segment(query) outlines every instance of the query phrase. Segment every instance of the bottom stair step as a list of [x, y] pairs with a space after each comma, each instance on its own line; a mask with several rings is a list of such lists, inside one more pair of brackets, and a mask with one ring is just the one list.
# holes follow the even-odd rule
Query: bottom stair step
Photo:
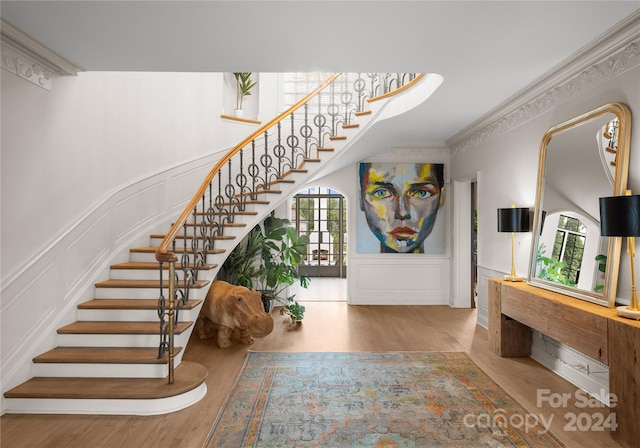
[[131, 400], [168, 398], [184, 394], [200, 386], [205, 380], [208, 373], [205, 367], [193, 362], [183, 361], [175, 370], [174, 384], [168, 384], [167, 378], [84, 378], [36, 377], [4, 393], [6, 399], [26, 398], [37, 399], [123, 399]]

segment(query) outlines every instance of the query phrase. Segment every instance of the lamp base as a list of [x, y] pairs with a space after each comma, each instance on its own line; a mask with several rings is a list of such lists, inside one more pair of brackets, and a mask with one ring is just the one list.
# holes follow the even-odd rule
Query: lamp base
[[502, 278], [504, 278], [504, 280], [515, 282], [523, 282], [525, 279], [521, 277], [506, 275]]
[[631, 310], [629, 306], [620, 306], [618, 307], [617, 308], [617, 313], [619, 316], [627, 318], [640, 320], [640, 310], [636, 309], [637, 310]]

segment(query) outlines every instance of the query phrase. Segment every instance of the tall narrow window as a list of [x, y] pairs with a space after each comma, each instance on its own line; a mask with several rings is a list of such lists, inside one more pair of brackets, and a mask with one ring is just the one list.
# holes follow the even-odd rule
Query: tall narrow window
[[574, 284], [578, 284], [586, 239], [586, 227], [580, 220], [563, 215], [561, 215], [559, 221], [553, 248], [552, 257], [558, 261], [564, 262], [565, 266], [561, 271], [570, 282]]

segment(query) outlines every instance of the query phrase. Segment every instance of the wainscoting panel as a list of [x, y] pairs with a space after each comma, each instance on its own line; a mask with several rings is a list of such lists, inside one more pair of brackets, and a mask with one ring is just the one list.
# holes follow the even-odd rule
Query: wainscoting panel
[[164, 182], [158, 182], [142, 188], [118, 199], [115, 205], [115, 228], [117, 240], [125, 238], [133, 232], [136, 228], [145, 227], [146, 223], [153, 220], [161, 215], [163, 210], [163, 200], [165, 193]]
[[566, 345], [561, 343], [546, 335], [534, 330], [532, 340], [531, 357], [543, 365], [608, 405], [609, 385], [609, 370], [608, 366]]
[[[1, 347], [2, 351], [1, 363], [3, 367], [3, 384], [8, 376], [8, 370], [15, 368], [14, 360], [24, 354], [39, 336], [35, 330], [45, 326], [56, 309], [57, 296], [51, 292], [59, 289], [62, 278], [57, 270], [57, 261], [55, 257], [48, 257], [36, 265], [25, 275], [21, 276], [20, 281], [15, 281], [3, 291], [1, 315], [2, 335]], [[30, 310], [26, 314], [25, 310]]]
[[351, 279], [350, 286], [350, 304], [365, 304], [406, 305], [410, 304], [433, 305], [448, 304], [450, 299], [450, 260], [446, 258], [430, 258], [418, 259], [411, 257], [411, 260], [403, 261], [398, 258], [391, 259], [387, 262], [379, 259], [352, 259], [349, 275]]
[[109, 216], [106, 212], [101, 215], [83, 232], [78, 235], [72, 235], [75, 237], [66, 248], [65, 253], [65, 287], [67, 291], [73, 288], [75, 284], [82, 281], [82, 275], [91, 269], [87, 269], [95, 264], [107, 254], [111, 239]]
[[478, 276], [476, 289], [477, 291], [476, 301], [477, 313], [477, 323], [488, 330], [488, 280], [492, 278], [502, 278], [506, 273], [481, 266], [478, 266]]
[[174, 173], [170, 180], [170, 197], [168, 197], [168, 203], [169, 207], [182, 209], [188, 201], [192, 198], [194, 193], [202, 181], [207, 175], [213, 167], [213, 163], [191, 169], [178, 173]]

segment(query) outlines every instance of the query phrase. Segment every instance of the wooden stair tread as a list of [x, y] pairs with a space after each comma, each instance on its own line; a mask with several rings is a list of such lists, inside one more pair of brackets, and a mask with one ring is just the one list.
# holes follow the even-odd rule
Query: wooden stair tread
[[[94, 299], [78, 305], [78, 309], [89, 309], [112, 310], [156, 310], [158, 307], [158, 299]], [[188, 300], [186, 305], [180, 304], [180, 310], [188, 310], [193, 309], [201, 303], [201, 300]]]
[[[125, 321], [77, 321], [57, 329], [58, 334], [155, 334], [159, 335], [160, 331], [159, 322]], [[191, 326], [194, 322], [178, 322], [175, 330], [175, 334], [180, 334]]]
[[331, 136], [330, 135], [329, 140], [333, 141], [338, 140], [344, 140], [348, 137], [344, 136]]
[[365, 111], [361, 111], [355, 112], [355, 114], [353, 115], [357, 116], [370, 115], [372, 112], [372, 110], [363, 110]]
[[321, 147], [316, 149], [318, 150], [316, 151], [323, 152], [331, 152], [335, 151], [335, 148], [329, 147]]
[[[94, 287], [99, 288], [159, 288], [160, 284], [159, 280], [113, 279], [97, 282]], [[210, 282], [207, 280], [198, 280], [189, 287], [198, 289], [208, 285]], [[168, 280], [164, 280], [162, 283], [162, 288], [168, 288]], [[184, 280], [179, 280], [177, 285], [182, 286]]]
[[[215, 237], [214, 235], [214, 240], [231, 240], [236, 239], [236, 236], [230, 235], [216, 235]], [[185, 235], [181, 234], [176, 237], [176, 240], [185, 239], [193, 239], [195, 235], [189, 234]], [[165, 237], [167, 235], [163, 234], [151, 234], [150, 237], [160, 239]], [[202, 239], [202, 235], [197, 235], [196, 238], [198, 239]]]
[[175, 380], [173, 384], [168, 384], [167, 378], [71, 378], [49, 377], [36, 377], [4, 393], [5, 398], [66, 399], [156, 399], [177, 396], [193, 390], [204, 382], [208, 373], [205, 367], [194, 362], [184, 361], [175, 370]]
[[[166, 353], [162, 358], [158, 358], [158, 347], [57, 347], [49, 351], [38, 356], [32, 360], [36, 363], [81, 363], [85, 364], [89, 363], [108, 364], [168, 364], [168, 354]], [[181, 352], [182, 347], [174, 347], [175, 353]]]
[[[116, 270], [159, 270], [159, 262], [124, 262], [111, 265], [110, 268]], [[199, 267], [200, 270], [210, 270], [215, 268], [219, 265], [215, 264], [206, 264]], [[182, 263], [176, 263], [176, 270], [182, 270]], [[166, 262], [163, 266], [164, 271], [168, 269], [168, 265]], [[193, 263], [188, 266], [193, 268]]]
[[[225, 216], [239, 215], [240, 216], [245, 215], [250, 216], [258, 214], [258, 212], [254, 211], [243, 211], [223, 212], [217, 211], [212, 214], [218, 216], [222, 215]], [[196, 212], [196, 216], [201, 216], [210, 214], [207, 212]], [[176, 223], [172, 223], [173, 226]]]
[[234, 196], [236, 197], [245, 197], [254, 195], [265, 194], [282, 194], [282, 190], [267, 189], [259, 188], [261, 189], [256, 189], [255, 191], [239, 193]]
[[[155, 253], [159, 247], [151, 246], [147, 246], [145, 247], [141, 247], [131, 248], [129, 252], [138, 253]], [[224, 249], [212, 249], [207, 252], [209, 254], [219, 254], [227, 251]], [[176, 247], [175, 253], [183, 253], [185, 248], [180, 247]], [[192, 248], [187, 248], [188, 253], [192, 253]]]
[[352, 123], [350, 124], [346, 124], [342, 125], [342, 128], [345, 129], [358, 128], [360, 125], [357, 123]]
[[[224, 227], [246, 227], [247, 224], [243, 223], [227, 223], [222, 226]], [[200, 223], [198, 223], [194, 224], [193, 222], [189, 222], [184, 225], [189, 228], [196, 227], [200, 228]], [[175, 240], [180, 240], [180, 236], [179, 236], [175, 238], [177, 239]], [[257, 213], [256, 211], [253, 215], [254, 215], [258, 214]]]

